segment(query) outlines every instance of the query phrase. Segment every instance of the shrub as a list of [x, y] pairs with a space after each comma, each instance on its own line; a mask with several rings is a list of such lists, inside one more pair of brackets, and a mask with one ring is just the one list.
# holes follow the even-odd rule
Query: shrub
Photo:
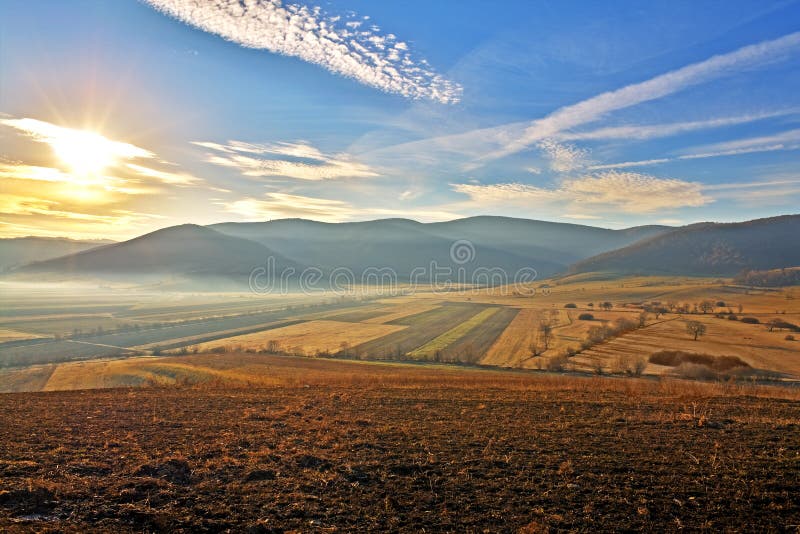
[[584, 320], [589, 321], [594, 320], [594, 318], [593, 314], [589, 313], [583, 313], [578, 316], [579, 321], [580, 320]]
[[699, 380], [712, 380], [717, 378], [718, 376], [713, 370], [706, 366], [701, 364], [687, 363], [683, 363], [675, 369], [675, 373], [681, 377]]
[[741, 320], [742, 323], [751, 324], [760, 324], [760, 320], [754, 317], [743, 317]]
[[794, 341], [795, 339], [796, 338], [792, 335], [791, 334], [787, 334], [784, 339], [788, 341]]
[[641, 376], [647, 364], [646, 360], [642, 358], [639, 358], [628, 355], [622, 355], [617, 358], [614, 371], [621, 374], [625, 374], [631, 376]]
[[546, 369], [549, 371], [564, 371], [568, 361], [567, 355], [563, 354], [548, 359], [546, 363]]
[[649, 359], [650, 362], [655, 364], [673, 367], [678, 367], [684, 364], [689, 364], [702, 365], [715, 371], [727, 371], [737, 368], [748, 368], [751, 366], [736, 356], [717, 356], [699, 353], [693, 353], [676, 350], [664, 350], [652, 354]]
[[728, 320], [737, 321], [738, 319], [737, 315], [732, 313], [727, 316], [727, 318]]
[[565, 304], [564, 308], [573, 308], [571, 309], [577, 308], [577, 305], [574, 303], [567, 303], [569, 304]]
[[626, 333], [635, 330], [639, 326], [638, 322], [627, 318], [622, 317], [614, 321], [612, 329], [612, 334], [615, 335]]

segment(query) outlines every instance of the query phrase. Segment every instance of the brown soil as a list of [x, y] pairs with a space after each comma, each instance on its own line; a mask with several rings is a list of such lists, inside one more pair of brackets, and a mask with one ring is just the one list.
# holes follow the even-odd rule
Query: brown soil
[[603, 531], [635, 530], [780, 531], [797, 529], [800, 524], [800, 402], [796, 391], [710, 387], [673, 382], [521, 376], [517, 374], [465, 372], [469, 380], [433, 387], [429, 381], [438, 376], [444, 384], [453, 373], [415, 370], [394, 385], [390, 381], [261, 389], [207, 388], [125, 389], [0, 395], [0, 530], [41, 531], [329, 532], [358, 531], [544, 532], [551, 530]]

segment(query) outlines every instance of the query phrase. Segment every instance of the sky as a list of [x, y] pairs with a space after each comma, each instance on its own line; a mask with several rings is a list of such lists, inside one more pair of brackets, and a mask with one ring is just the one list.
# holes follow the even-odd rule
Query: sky
[[477, 215], [499, 215], [619, 228], [645, 224], [681, 225], [701, 221], [737, 221], [800, 211], [800, 1], [607, 1], [372, 1], [190, 0], [3, 0], [0, 4], [0, 237], [33, 235], [125, 239], [174, 224], [269, 220], [293, 217], [335, 222], [401, 217], [427, 222]]

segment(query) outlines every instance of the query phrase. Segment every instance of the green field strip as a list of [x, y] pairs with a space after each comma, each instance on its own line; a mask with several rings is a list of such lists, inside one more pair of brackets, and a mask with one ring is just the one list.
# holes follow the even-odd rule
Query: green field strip
[[354, 352], [364, 357], [369, 357], [379, 359], [394, 359], [405, 358], [407, 353], [425, 344], [445, 332], [468, 320], [481, 310], [488, 306], [478, 304], [459, 304], [445, 306], [386, 323], [397, 325], [407, 326], [407, 328], [354, 347]]
[[520, 309], [509, 307], [497, 308], [497, 313], [493, 314], [480, 324], [476, 326], [458, 340], [451, 344], [444, 350], [443, 359], [447, 361], [453, 361], [469, 363], [474, 363], [479, 361], [518, 314]]
[[454, 342], [478, 326], [490, 317], [494, 315], [500, 308], [487, 308], [476, 314], [468, 320], [462, 323], [442, 334], [415, 350], [410, 352], [408, 355], [414, 358], [425, 358], [432, 355], [437, 351], [441, 351]]

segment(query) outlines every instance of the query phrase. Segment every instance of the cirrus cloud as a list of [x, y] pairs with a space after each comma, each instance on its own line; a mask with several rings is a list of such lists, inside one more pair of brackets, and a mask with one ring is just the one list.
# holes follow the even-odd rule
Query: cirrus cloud
[[415, 99], [428, 99], [444, 103], [458, 103], [462, 90], [460, 86], [436, 73], [424, 59], [417, 59], [410, 53], [408, 45], [392, 34], [382, 34], [376, 25], [363, 26], [362, 20], [344, 20], [339, 16], [328, 16], [318, 7], [311, 8], [295, 4], [285, 4], [280, 0], [144, 0], [158, 10], [181, 21], [247, 48], [264, 49], [274, 53], [295, 57], [321, 66], [330, 71], [384, 91]]
[[238, 141], [230, 141], [225, 144], [210, 142], [194, 142], [193, 144], [214, 151], [205, 154], [205, 161], [212, 164], [235, 169], [245, 176], [252, 177], [283, 177], [313, 181], [342, 178], [366, 178], [379, 176], [377, 172], [370, 167], [355, 160], [349, 154], [327, 154], [305, 142], [264, 144], [255, 144]]
[[700, 207], [714, 200], [702, 193], [703, 184], [670, 178], [659, 178], [654, 176], [629, 172], [609, 171], [565, 180], [551, 188], [519, 183], [479, 184], [450, 184], [454, 191], [468, 195], [473, 202], [483, 205], [508, 205], [535, 207], [564, 205], [569, 208], [578, 209], [589, 206], [596, 210], [619, 211], [638, 214], [689, 207]]

